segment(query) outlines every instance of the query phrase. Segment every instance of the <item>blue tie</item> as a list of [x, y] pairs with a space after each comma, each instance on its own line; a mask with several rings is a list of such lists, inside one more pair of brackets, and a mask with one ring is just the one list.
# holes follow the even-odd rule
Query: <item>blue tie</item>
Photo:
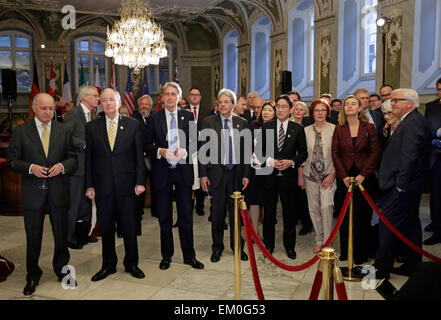
[[[177, 152], [178, 148], [178, 134], [176, 122], [175, 115], [174, 113], [170, 113], [171, 117], [170, 124], [170, 132], [169, 149], [172, 151]], [[176, 167], [177, 161], [169, 161], [169, 163], [173, 166], [171, 167]]]
[[[232, 137], [230, 133], [230, 130], [228, 125], [229, 119], [224, 119], [224, 127], [225, 131], [224, 132], [225, 150], [228, 150], [228, 156], [225, 163], [226, 166], [230, 171], [233, 167], [233, 146]], [[228, 144], [228, 145], [225, 144], [229, 143]]]

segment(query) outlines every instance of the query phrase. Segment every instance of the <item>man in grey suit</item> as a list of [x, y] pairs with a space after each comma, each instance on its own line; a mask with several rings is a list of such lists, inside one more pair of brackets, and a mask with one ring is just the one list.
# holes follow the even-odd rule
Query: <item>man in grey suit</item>
[[92, 120], [92, 109], [98, 105], [99, 97], [96, 87], [86, 86], [80, 88], [79, 95], [80, 104], [65, 114], [64, 124], [71, 130], [73, 142], [78, 159], [78, 168], [70, 178], [70, 190], [71, 204], [68, 215], [68, 244], [71, 249], [80, 249], [89, 242], [97, 242], [96, 238], [89, 237], [89, 224], [91, 212], [91, 201], [85, 196], [84, 179], [85, 154], [86, 142], [85, 129], [88, 122]]
[[69, 261], [70, 257], [67, 244], [67, 211], [69, 203], [69, 178], [65, 175], [74, 173], [78, 164], [72, 143], [70, 131], [63, 125], [53, 120], [55, 107], [54, 99], [50, 95], [42, 93], [35, 96], [33, 103], [33, 109], [36, 117], [16, 127], [12, 136], [8, 151], [7, 165], [12, 170], [22, 174], [22, 203], [24, 211], [24, 222], [27, 242], [26, 253], [27, 283], [23, 292], [25, 296], [33, 293], [41, 278], [42, 272], [38, 265], [41, 248], [44, 218], [48, 208], [53, 233], [55, 248], [53, 260], [53, 269], [60, 282], [66, 274], [65, 267]]

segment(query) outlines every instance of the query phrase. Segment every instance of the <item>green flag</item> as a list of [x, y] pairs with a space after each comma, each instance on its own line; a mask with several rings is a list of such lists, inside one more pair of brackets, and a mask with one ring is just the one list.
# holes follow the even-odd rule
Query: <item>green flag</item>
[[83, 64], [83, 60], [81, 56], [80, 63], [80, 68], [79, 83], [79, 87], [83, 86], [85, 83], [84, 73]]

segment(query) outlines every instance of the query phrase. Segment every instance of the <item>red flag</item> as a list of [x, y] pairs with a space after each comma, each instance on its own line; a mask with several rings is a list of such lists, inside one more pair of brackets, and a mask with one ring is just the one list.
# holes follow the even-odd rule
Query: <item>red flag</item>
[[29, 117], [29, 118], [33, 118], [35, 115], [35, 114], [32, 107], [33, 100], [36, 95], [40, 93], [38, 81], [38, 76], [36, 64], [34, 62], [33, 69], [34, 69], [33, 76], [33, 81], [31, 93], [30, 98]]
[[116, 82], [115, 67], [116, 66], [112, 65], [112, 69], [111, 82], [110, 87], [113, 89], [117, 90]]
[[131, 77], [131, 73], [129, 69], [128, 71], [128, 76], [125, 94], [123, 104], [126, 108], [128, 110], [129, 116], [131, 116], [135, 108], [135, 106], [133, 92]]
[[163, 109], [162, 95], [161, 96], [157, 96], [159, 97], [156, 99], [156, 111], [159, 111]]
[[55, 75], [53, 67], [53, 63], [51, 60], [50, 78], [48, 92], [48, 94], [54, 97], [57, 94], [56, 89], [55, 79]]

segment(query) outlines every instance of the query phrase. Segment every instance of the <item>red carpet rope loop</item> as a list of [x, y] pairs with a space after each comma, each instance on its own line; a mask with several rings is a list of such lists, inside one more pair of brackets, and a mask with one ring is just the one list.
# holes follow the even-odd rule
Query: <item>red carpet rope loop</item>
[[315, 276], [309, 299], [310, 300], [317, 300], [322, 286], [323, 279], [323, 275], [321, 271], [319, 269], [321, 268], [318, 268], [317, 272]]

